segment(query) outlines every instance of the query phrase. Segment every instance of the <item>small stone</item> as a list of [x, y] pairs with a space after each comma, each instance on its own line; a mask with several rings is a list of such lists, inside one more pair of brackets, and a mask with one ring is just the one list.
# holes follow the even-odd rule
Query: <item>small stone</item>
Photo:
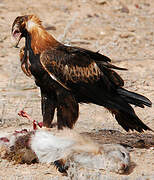
[[123, 6], [120, 11], [123, 13], [129, 13], [129, 9], [125, 6]]
[[127, 38], [135, 36], [131, 33], [127, 32], [126, 32], [124, 33], [123, 33], [119, 35], [121, 39], [122, 38]]
[[96, 2], [101, 5], [103, 5], [107, 3], [106, 0], [97, 0]]
[[90, 14], [87, 14], [88, 19], [89, 18], [91, 18], [94, 17]]

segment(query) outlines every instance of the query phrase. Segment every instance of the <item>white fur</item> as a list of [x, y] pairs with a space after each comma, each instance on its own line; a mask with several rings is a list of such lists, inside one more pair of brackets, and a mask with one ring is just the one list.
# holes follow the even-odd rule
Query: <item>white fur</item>
[[90, 154], [85, 152], [83, 153], [78, 154], [74, 154], [71, 159], [74, 162], [78, 164], [82, 165], [82, 167], [87, 167], [93, 169], [102, 169], [110, 171], [119, 173], [123, 173], [126, 167], [128, 167], [130, 162], [130, 157], [128, 152], [123, 146], [115, 144], [104, 144], [103, 146], [102, 144], [102, 149], [100, 154]]
[[[56, 160], [64, 158], [68, 160], [68, 162], [74, 162], [83, 167], [87, 167], [93, 169], [102, 169], [119, 173], [122, 173], [125, 169], [125, 168], [129, 166], [130, 161], [130, 157], [128, 152], [123, 146], [115, 144], [107, 144], [101, 145], [95, 144], [92, 142], [82, 138], [82, 136], [79, 136], [71, 134], [70, 135], [66, 133], [62, 134], [58, 133], [54, 135], [55, 134], [50, 131], [42, 130], [38, 130], [32, 138], [31, 143], [31, 147], [32, 149], [36, 154], [40, 162], [45, 163], [50, 163], [56, 161]], [[100, 153], [95, 153], [99, 149], [100, 149]]]
[[45, 163], [50, 163], [62, 158], [65, 157], [66, 154], [74, 143], [74, 141], [64, 138], [66, 137], [61, 137], [55, 136], [49, 131], [47, 131], [38, 130], [33, 137], [32, 135], [31, 143], [31, 147], [33, 151], [34, 151], [38, 158], [40, 162]]
[[[123, 173], [125, 169], [129, 166], [130, 162], [130, 158], [129, 153], [123, 146], [115, 144], [106, 144], [100, 145], [95, 143], [88, 138], [84, 137], [77, 133], [72, 130], [67, 130], [52, 132], [51, 129], [42, 128], [42, 129], [36, 131], [31, 135], [30, 140], [31, 149], [36, 155], [41, 163], [51, 163], [57, 160], [61, 159], [65, 159], [68, 164], [70, 164], [69, 172], [80, 171], [81, 166], [82, 167], [99, 170], [102, 169], [119, 173]], [[1, 155], [4, 148], [9, 152], [9, 147], [11, 147], [19, 136], [26, 134], [26, 133], [22, 134], [18, 133], [15, 135], [7, 135], [7, 137], [11, 141], [7, 142], [0, 141], [0, 157]]]

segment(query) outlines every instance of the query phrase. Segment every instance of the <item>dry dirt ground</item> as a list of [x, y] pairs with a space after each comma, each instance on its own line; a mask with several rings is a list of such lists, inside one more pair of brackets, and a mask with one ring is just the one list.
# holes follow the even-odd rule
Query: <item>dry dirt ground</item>
[[[91, 49], [95, 51], [100, 50], [100, 52], [110, 57], [115, 65], [128, 68], [128, 72], [119, 72], [125, 81], [125, 87], [136, 92], [143, 94], [149, 98], [154, 103], [154, 0], [62, 0], [18, 0], [14, 1], [10, 0], [0, 0], [0, 91], [0, 133], [11, 132], [26, 127], [31, 127], [31, 123], [17, 116], [17, 112], [22, 109], [29, 113], [34, 119], [42, 120], [40, 108], [40, 95], [39, 90], [35, 85], [33, 80], [28, 78], [21, 72], [18, 54], [20, 49], [14, 49], [11, 37], [11, 27], [12, 23], [17, 16], [27, 14], [35, 14], [39, 16], [43, 22], [44, 26], [58, 39], [64, 43]], [[30, 180], [67, 179], [59, 174], [52, 165], [41, 164], [27, 165], [15, 165], [1, 159], [0, 164], [0, 180]], [[78, 132], [96, 133], [100, 130], [105, 129], [117, 130], [123, 133], [127, 134], [117, 123], [111, 115], [101, 107], [93, 105], [80, 105], [80, 117], [75, 128]], [[103, 179], [121, 179], [125, 180], [130, 179], [146, 179], [150, 180], [154, 179], [154, 147], [147, 149], [143, 149], [135, 148], [130, 152], [132, 164], [130, 172], [124, 175], [110, 174], [102, 171]], [[149, 126], [154, 130], [154, 107], [142, 109], [135, 107], [135, 109], [140, 118]], [[20, 42], [21, 47], [24, 41]], [[99, 140], [101, 144], [101, 135]]]

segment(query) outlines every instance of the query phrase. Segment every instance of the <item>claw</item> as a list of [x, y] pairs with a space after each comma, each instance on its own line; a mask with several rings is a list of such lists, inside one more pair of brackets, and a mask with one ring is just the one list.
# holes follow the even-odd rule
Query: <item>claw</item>
[[62, 162], [64, 161], [58, 160], [53, 162], [55, 163], [54, 164], [56, 168], [57, 168], [60, 173], [63, 173], [63, 175], [67, 176], [67, 174], [68, 166], [64, 166], [66, 165]]

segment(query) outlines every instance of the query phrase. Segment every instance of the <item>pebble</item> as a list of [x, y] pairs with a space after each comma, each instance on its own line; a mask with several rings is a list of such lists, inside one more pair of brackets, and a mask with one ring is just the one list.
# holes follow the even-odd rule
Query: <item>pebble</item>
[[119, 35], [121, 39], [122, 38], [127, 38], [135, 36], [134, 35], [134, 34], [129, 32], [126, 32], [122, 33]]

